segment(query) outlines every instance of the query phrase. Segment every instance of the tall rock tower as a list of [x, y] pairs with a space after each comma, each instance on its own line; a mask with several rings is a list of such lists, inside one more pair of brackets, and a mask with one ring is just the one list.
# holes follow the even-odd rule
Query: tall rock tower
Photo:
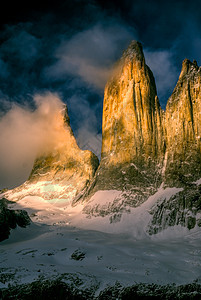
[[[130, 192], [134, 192], [138, 194], [139, 188], [143, 188], [140, 193], [150, 195], [161, 183], [161, 171], [165, 147], [163, 131], [163, 114], [158, 100], [154, 78], [152, 72], [146, 64], [141, 44], [139, 42], [133, 41], [129, 46], [116, 66], [113, 76], [106, 85], [104, 97], [102, 131], [102, 149], [101, 162], [90, 191], [105, 190], [123, 190], [131, 198]], [[136, 198], [132, 203], [136, 205]], [[139, 197], [146, 200], [146, 197]]]

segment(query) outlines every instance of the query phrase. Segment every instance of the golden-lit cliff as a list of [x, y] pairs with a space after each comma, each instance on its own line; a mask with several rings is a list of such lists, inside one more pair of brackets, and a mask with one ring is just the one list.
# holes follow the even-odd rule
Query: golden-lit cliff
[[[196, 62], [192, 63], [188, 60], [184, 60], [182, 70], [177, 84], [167, 104], [166, 112], [162, 111], [158, 99], [153, 75], [146, 63], [140, 43], [133, 41], [115, 67], [114, 75], [108, 82], [105, 89], [103, 109], [102, 138], [102, 155], [100, 164], [93, 181], [84, 198], [89, 201], [84, 210], [89, 217], [109, 215], [111, 223], [120, 221], [123, 213], [129, 213], [132, 207], [138, 207], [157, 191], [162, 194], [150, 210], [150, 222], [147, 230], [151, 235], [171, 226], [179, 225], [192, 229], [197, 225], [201, 227], [200, 216], [201, 187], [200, 183], [201, 173], [201, 71]], [[117, 190], [121, 193], [114, 197], [113, 201], [104, 204], [93, 202], [93, 195], [100, 190]], [[163, 188], [174, 187], [173, 197], [163, 196]]]
[[162, 124], [162, 113], [156, 91], [155, 81], [152, 72], [146, 64], [141, 44], [138, 42], [133, 41], [123, 55], [115, 70], [115, 74], [108, 82], [105, 89], [103, 109], [103, 117], [102, 132], [103, 136], [102, 143], [102, 159], [106, 159], [108, 164], [126, 163], [134, 160], [139, 163], [143, 162], [147, 163], [150, 158], [158, 160], [162, 153], [164, 146]]
[[123, 55], [119, 62], [116, 64], [113, 76], [107, 83], [105, 88], [103, 110], [102, 135], [102, 149], [101, 162], [91, 187], [88, 192], [91, 194], [98, 190], [116, 189], [125, 191], [125, 196], [130, 202], [134, 206], [143, 201], [159, 187], [162, 181], [161, 170], [163, 167], [163, 161], [165, 149], [163, 122], [164, 113], [161, 109], [157, 95], [154, 77], [151, 71], [145, 62], [142, 46], [139, 42], [133, 41]]
[[165, 182], [169, 185], [174, 186], [189, 183], [201, 177], [201, 70], [195, 61], [193, 63], [186, 59], [183, 62], [181, 73], [176, 86], [172, 94], [167, 103], [165, 118], [165, 128], [166, 132], [165, 136], [166, 144], [166, 157], [165, 164], [166, 166], [164, 175], [165, 177]]

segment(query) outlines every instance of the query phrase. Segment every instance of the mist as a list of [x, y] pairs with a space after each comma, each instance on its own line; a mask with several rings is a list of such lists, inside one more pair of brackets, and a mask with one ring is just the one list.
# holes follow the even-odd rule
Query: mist
[[9, 112], [2, 117], [0, 121], [0, 189], [5, 188], [11, 188], [24, 182], [28, 177], [31, 171], [35, 158], [38, 156], [54, 150], [60, 141], [62, 137], [58, 134], [59, 130], [62, 125], [58, 118], [64, 110], [64, 104], [60, 99], [57, 94], [49, 93], [42, 95], [35, 95], [33, 98], [35, 105], [35, 110], [14, 104]]
[[131, 40], [136, 38], [136, 31], [113, 19], [106, 19], [105, 24], [97, 23], [92, 27], [77, 33], [69, 39], [63, 37], [55, 52], [56, 63], [44, 69], [44, 76], [50, 79], [57, 79], [62, 78], [67, 75], [75, 76], [81, 80], [90, 87], [102, 91], [106, 83], [112, 72], [113, 64], [121, 55], [123, 51], [129, 44]]

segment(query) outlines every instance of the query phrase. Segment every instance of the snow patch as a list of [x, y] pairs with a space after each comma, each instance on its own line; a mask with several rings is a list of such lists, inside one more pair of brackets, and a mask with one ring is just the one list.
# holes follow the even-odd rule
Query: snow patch
[[201, 185], [201, 177], [200, 179], [194, 182], [193, 183], [197, 185]]
[[121, 191], [113, 190], [99, 190], [101, 191], [96, 192], [91, 198], [89, 202], [95, 205], [99, 204], [102, 205], [109, 204], [107, 203], [112, 202], [122, 193]]
[[53, 181], [39, 181], [39, 182], [31, 184], [26, 182], [21, 186], [8, 192], [4, 193], [4, 196], [8, 199], [12, 201], [18, 201], [23, 198], [27, 196], [32, 196], [41, 195], [41, 197], [49, 202], [55, 203], [56, 202], [67, 201], [67, 200], [71, 202], [74, 197], [75, 197], [76, 193], [76, 189], [71, 185], [67, 185], [56, 183], [51, 182]]

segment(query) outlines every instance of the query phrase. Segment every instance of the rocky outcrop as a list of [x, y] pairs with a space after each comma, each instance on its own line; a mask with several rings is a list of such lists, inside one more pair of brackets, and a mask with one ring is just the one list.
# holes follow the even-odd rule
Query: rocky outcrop
[[52, 149], [49, 152], [41, 153], [35, 161], [33, 168], [28, 180], [21, 186], [7, 192], [5, 196], [12, 200], [18, 200], [28, 195], [42, 197], [46, 200], [51, 201], [64, 201], [68, 200], [72, 201], [72, 199], [82, 194], [91, 181], [94, 175], [99, 163], [98, 159], [92, 152], [87, 150], [83, 151], [78, 146], [72, 131], [67, 111], [65, 108], [57, 117], [58, 131], [57, 136], [58, 144]]
[[150, 235], [155, 234], [163, 230], [176, 225], [180, 225], [186, 227], [190, 230], [196, 227], [196, 226], [201, 227], [201, 185], [192, 185], [190, 188], [186, 187], [181, 191], [173, 196], [169, 200], [164, 199], [160, 200], [154, 205], [150, 211], [152, 218], [150, 223], [148, 227], [149, 227], [148, 231]]
[[167, 103], [165, 116], [166, 142], [166, 155], [164, 175], [164, 180], [167, 186], [182, 186], [200, 178], [201, 176], [201, 68], [198, 67], [196, 61], [192, 62], [186, 59], [183, 62], [182, 70], [176, 86], [172, 94]]
[[8, 209], [8, 205], [9, 201], [4, 198], [2, 199], [0, 199], [0, 242], [8, 238], [10, 234], [11, 229], [15, 229], [17, 226], [17, 225], [24, 228], [25, 227], [31, 224], [31, 220], [25, 210], [14, 210]]
[[[139, 196], [142, 202], [159, 187], [162, 181], [161, 172], [165, 147], [163, 128], [163, 112], [160, 106], [156, 90], [155, 81], [152, 72], [146, 64], [141, 43], [133, 41], [125, 52], [115, 68], [113, 76], [106, 85], [104, 97], [102, 131], [102, 147], [101, 162], [93, 183], [88, 193], [93, 193], [99, 190], [115, 189], [124, 191], [124, 198], [129, 201], [129, 205], [134, 206], [139, 203]], [[130, 194], [137, 195], [137, 199]]]

